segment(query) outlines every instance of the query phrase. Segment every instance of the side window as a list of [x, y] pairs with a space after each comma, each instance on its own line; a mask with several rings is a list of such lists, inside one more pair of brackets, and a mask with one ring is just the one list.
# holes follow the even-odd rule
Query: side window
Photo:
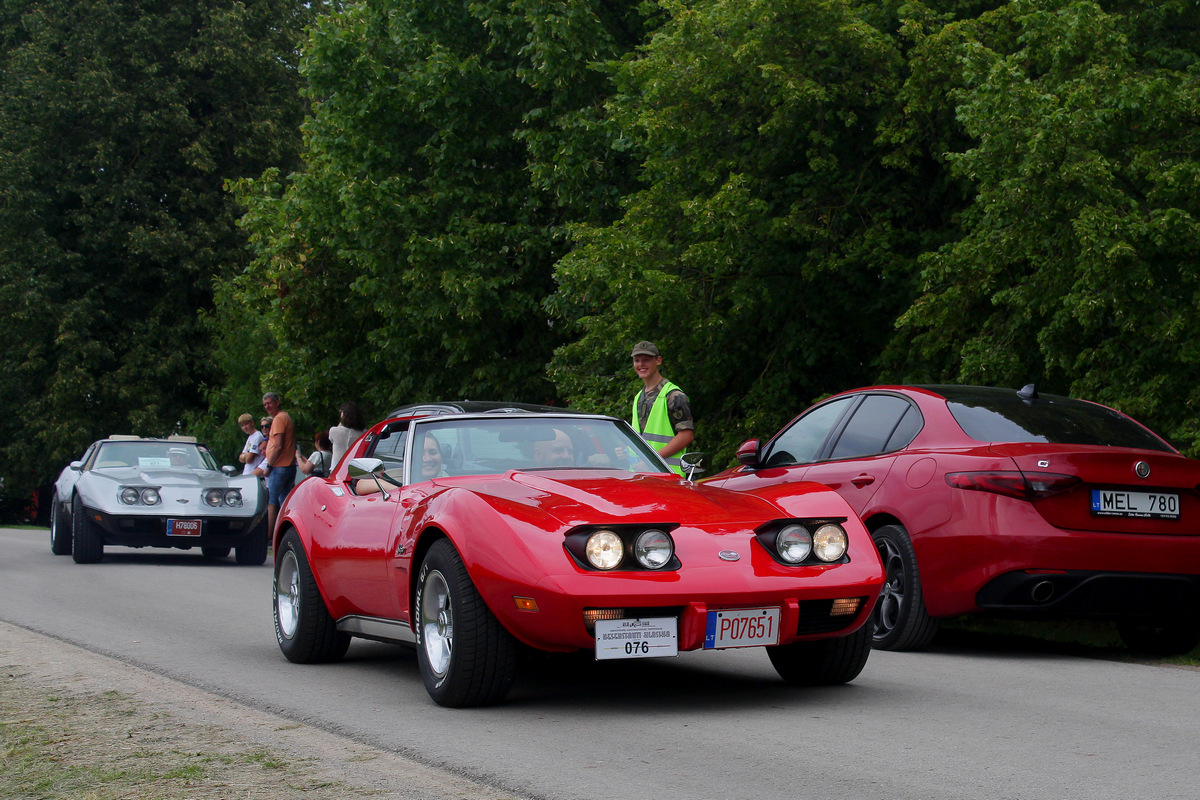
[[[888, 450], [894, 434], [911, 414], [914, 422], [917, 416], [911, 405], [904, 399], [890, 395], [868, 395], [858, 408], [840, 436], [830, 457], [835, 460], [879, 454]], [[917, 429], [913, 429], [904, 445], [915, 435]]]
[[407, 436], [407, 429], [391, 431], [377, 441], [371, 456], [384, 462], [387, 469], [401, 468], [403, 464], [404, 449]]
[[847, 397], [817, 407], [801, 418], [777, 437], [770, 445], [770, 450], [764, 460], [764, 467], [789, 466], [813, 461], [830, 431], [855, 398]]
[[891, 452], [905, 447], [910, 444], [923, 427], [923, 417], [915, 406], [910, 406], [902, 417], [888, 441], [885, 447], [885, 452]]

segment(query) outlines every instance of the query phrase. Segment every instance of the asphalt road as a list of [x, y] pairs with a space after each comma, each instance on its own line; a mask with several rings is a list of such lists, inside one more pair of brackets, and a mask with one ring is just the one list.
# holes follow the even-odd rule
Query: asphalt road
[[433, 705], [423, 689], [412, 650], [356, 640], [342, 664], [293, 666], [281, 656], [273, 636], [270, 603], [271, 567], [237, 567], [230, 558], [212, 563], [191, 552], [108, 548], [102, 564], [83, 566], [50, 553], [48, 533], [0, 528], [0, 619], [249, 705], [482, 781], [505, 791], [550, 800], [773, 798], [928, 800], [976, 798], [1124, 800], [1194, 798], [1200, 793], [1200, 671], [951, 645], [916, 654], [874, 653], [857, 681], [842, 687], [797, 690], [780, 683], [763, 651], [749, 650], [683, 654], [676, 659], [597, 663], [588, 658], [548, 658], [527, 665], [504, 706], [455, 711]]

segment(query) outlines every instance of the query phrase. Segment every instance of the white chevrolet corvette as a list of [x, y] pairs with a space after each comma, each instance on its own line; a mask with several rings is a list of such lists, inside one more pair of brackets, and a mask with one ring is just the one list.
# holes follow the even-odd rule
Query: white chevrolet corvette
[[102, 559], [105, 544], [133, 547], [200, 548], [205, 557], [222, 558], [233, 550], [238, 564], [260, 565], [265, 562], [268, 545], [266, 489], [258, 477], [239, 474], [238, 467], [220, 467], [208, 449], [191, 437], [174, 436], [162, 439], [115, 435], [92, 444], [79, 460], [68, 465], [57, 478], [51, 512], [51, 551], [57, 555], [73, 555], [75, 563], [95, 563]]

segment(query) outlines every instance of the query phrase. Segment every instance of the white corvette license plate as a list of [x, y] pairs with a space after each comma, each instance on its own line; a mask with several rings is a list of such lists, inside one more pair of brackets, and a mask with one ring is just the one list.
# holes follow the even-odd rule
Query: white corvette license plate
[[716, 649], [740, 647], [775, 645], [779, 641], [780, 608], [732, 609], [708, 612], [706, 633], [704, 645], [704, 649]]
[[610, 620], [597, 620], [594, 627], [596, 647], [595, 656], [597, 660], [678, 656], [678, 620], [674, 617]]
[[166, 536], [188, 536], [199, 537], [201, 534], [202, 524], [202, 520], [191, 520], [167, 519]]
[[1180, 499], [1178, 493], [1164, 492], [1139, 492], [1108, 490], [1091, 490], [1091, 511], [1094, 516], [1117, 516], [1151, 518], [1176, 519], [1180, 518]]

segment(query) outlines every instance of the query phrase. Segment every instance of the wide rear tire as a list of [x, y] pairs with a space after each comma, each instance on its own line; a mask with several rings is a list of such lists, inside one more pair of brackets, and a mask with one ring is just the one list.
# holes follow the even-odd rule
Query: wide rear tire
[[869, 624], [873, 630], [873, 646], [878, 649], [899, 651], [918, 650], [928, 645], [937, 633], [940, 621], [929, 616], [925, 608], [921, 579], [912, 543], [905, 529], [898, 525], [885, 525], [873, 532], [872, 536], [881, 557], [886, 574], [885, 583], [875, 607]]
[[75, 563], [82, 564], [98, 563], [103, 557], [103, 539], [99, 527], [88, 516], [79, 495], [75, 495], [72, 506], [71, 524], [72, 536], [72, 555]]
[[856, 678], [865, 666], [871, 651], [871, 631], [868, 623], [849, 636], [813, 641], [805, 641], [766, 648], [769, 657], [778, 674], [788, 683], [795, 686], [820, 686], [844, 684]]
[[72, 532], [70, 526], [70, 520], [62, 507], [62, 503], [56, 492], [53, 496], [51, 507], [51, 520], [50, 533], [52, 554], [61, 556], [72, 555]]
[[336, 625], [320, 593], [299, 537], [293, 530], [289, 530], [280, 542], [280, 550], [275, 561], [273, 588], [274, 623], [278, 644], [287, 659], [295, 663], [324, 663], [338, 661], [345, 655], [350, 643], [351, 635], [337, 630]]
[[515, 678], [519, 644], [503, 627], [484, 603], [451, 541], [443, 538], [431, 547], [419, 571], [413, 615], [417, 625], [417, 655], [421, 676], [431, 698], [440, 705], [451, 707], [481, 706], [497, 703], [506, 696]]

